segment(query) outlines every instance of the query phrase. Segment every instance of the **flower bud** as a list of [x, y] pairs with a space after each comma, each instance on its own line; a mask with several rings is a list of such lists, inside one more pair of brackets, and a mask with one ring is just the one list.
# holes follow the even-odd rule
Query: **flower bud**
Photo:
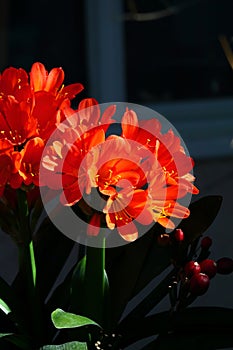
[[201, 248], [207, 250], [209, 249], [212, 244], [212, 239], [208, 236], [204, 237], [201, 241]]
[[201, 268], [198, 262], [194, 261], [189, 261], [184, 267], [184, 271], [187, 277], [191, 278], [193, 275], [201, 272]]
[[209, 277], [206, 274], [202, 273], [197, 273], [199, 274], [194, 274], [190, 280], [189, 288], [191, 293], [194, 295], [198, 296], [202, 295], [207, 291], [209, 287], [210, 281]]
[[164, 247], [170, 244], [170, 235], [168, 234], [162, 234], [158, 236], [157, 241], [158, 245]]
[[100, 216], [98, 214], [94, 214], [91, 218], [91, 219], [87, 228], [87, 235], [90, 236], [97, 236], [99, 234], [100, 228]]
[[226, 257], [222, 257], [224, 258], [220, 258], [217, 262], [217, 272], [220, 274], [229, 274], [233, 272], [233, 259]]
[[182, 230], [180, 229], [176, 229], [175, 232], [174, 236], [176, 240], [180, 242], [184, 240], [184, 234]]
[[210, 259], [206, 259], [200, 262], [201, 272], [207, 275], [208, 275], [209, 278], [213, 278], [216, 275], [217, 271], [217, 265], [215, 261]]

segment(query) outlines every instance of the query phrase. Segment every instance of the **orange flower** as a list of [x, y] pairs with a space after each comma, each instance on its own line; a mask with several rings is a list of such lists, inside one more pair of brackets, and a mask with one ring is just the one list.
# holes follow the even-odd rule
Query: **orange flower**
[[[105, 215], [105, 223], [109, 229], [117, 229], [119, 233], [125, 240], [130, 241], [137, 239], [138, 235], [137, 222], [144, 225], [150, 224], [154, 221], [159, 223], [163, 226], [171, 229], [175, 227], [172, 218], [185, 218], [189, 216], [189, 210], [177, 202], [188, 193], [197, 193], [198, 191], [192, 184], [194, 178], [190, 172], [193, 166], [193, 161], [186, 155], [178, 137], [172, 131], [162, 134], [160, 122], [155, 119], [139, 123], [135, 111], [126, 110], [122, 120], [122, 136], [115, 135], [105, 136], [107, 128], [111, 123], [113, 107], [108, 107], [101, 119], [98, 106], [91, 100], [82, 101], [81, 107], [87, 105], [92, 108], [81, 109], [76, 116], [69, 115], [66, 123], [59, 126], [58, 140], [54, 139], [53, 145], [49, 146], [43, 161], [44, 166], [48, 171], [52, 171], [52, 176], [45, 175], [46, 182], [49, 187], [62, 190], [61, 201], [67, 205], [72, 205], [84, 199], [90, 194], [99, 193], [99, 205], [91, 210], [92, 216], [90, 220], [91, 227], [86, 232], [91, 235], [98, 235], [98, 226], [102, 224], [103, 215]], [[103, 118], [108, 122], [102, 125]], [[154, 127], [153, 134], [149, 131]]]
[[72, 109], [68, 107], [63, 110], [66, 117], [65, 122], [61, 123], [52, 137], [52, 145], [46, 147], [45, 155], [42, 162], [43, 166], [41, 170], [40, 177], [42, 182], [52, 189], [59, 189], [64, 188], [61, 198], [62, 203], [70, 206], [81, 200], [83, 192], [90, 193], [93, 182], [89, 174], [94, 163], [95, 156], [92, 153], [88, 154], [92, 148], [105, 141], [105, 132], [110, 124], [114, 122], [112, 117], [116, 109], [114, 105], [106, 109], [102, 115], [98, 104], [95, 99], [89, 98], [81, 101], [76, 112]]
[[14, 188], [19, 188], [23, 182], [26, 186], [32, 183], [38, 186], [38, 173], [40, 158], [45, 142], [50, 136], [60, 122], [65, 119], [64, 109], [70, 106], [70, 100], [74, 98], [84, 87], [79, 83], [70, 85], [66, 87], [62, 85], [64, 78], [64, 71], [60, 68], [54, 68], [48, 73], [42, 63], [34, 63], [31, 69], [29, 81], [28, 74], [22, 69], [17, 69], [12, 67], [5, 70], [0, 77], [0, 155], [2, 158], [2, 164], [8, 162], [5, 171], [0, 171], [0, 177], [1, 195], [4, 191], [5, 184], [8, 184]]
[[[146, 147], [157, 159], [165, 174], [167, 183], [170, 185], [177, 185], [181, 188], [186, 188], [186, 193], [190, 193], [197, 194], [199, 191], [192, 183], [195, 179], [192, 174], [188, 173], [192, 170], [194, 163], [190, 157], [186, 155], [184, 149], [181, 144], [180, 138], [171, 130], [164, 134], [161, 131], [161, 123], [156, 119], [152, 119], [144, 121], [138, 121], [136, 113], [131, 110], [126, 110], [126, 111], [122, 119], [122, 137], [129, 139], [134, 140], [144, 147], [138, 150], [138, 153]], [[153, 129], [153, 134], [149, 131]]]

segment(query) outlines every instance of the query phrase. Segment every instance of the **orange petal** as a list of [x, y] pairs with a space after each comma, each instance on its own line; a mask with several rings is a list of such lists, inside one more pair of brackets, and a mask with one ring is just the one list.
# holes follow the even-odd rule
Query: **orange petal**
[[84, 88], [84, 86], [80, 83], [73, 83], [75, 84], [71, 84], [63, 88], [59, 93], [59, 98], [63, 98], [72, 99], [76, 97], [76, 95], [80, 93]]
[[38, 62], [33, 64], [31, 69], [30, 76], [30, 84], [34, 92], [39, 91], [44, 89], [46, 82], [48, 74], [43, 64]]
[[169, 219], [166, 217], [160, 217], [162, 218], [158, 218], [158, 220], [157, 220], [159, 224], [160, 224], [164, 227], [170, 229], [174, 229], [175, 227], [174, 223]]
[[135, 241], [138, 237], [138, 231], [134, 223], [132, 222], [131, 222], [126, 225], [122, 226], [118, 226], [117, 229], [121, 237], [125, 240], [129, 242], [131, 242]]
[[101, 119], [101, 123], [104, 124], [108, 124], [113, 122], [115, 121], [111, 119], [114, 114], [115, 114], [116, 110], [116, 105], [110, 105], [110, 106], [106, 108], [102, 115]]
[[64, 70], [63, 72], [62, 68], [53, 68], [50, 72], [47, 78], [47, 79], [44, 90], [47, 91], [54, 93], [56, 93], [59, 88], [61, 85], [64, 79]]
[[79, 187], [76, 182], [75, 184], [74, 182], [73, 186], [72, 186], [68, 188], [63, 191], [60, 197], [60, 200], [62, 204], [67, 206], [71, 206], [78, 202], [82, 197], [82, 195], [80, 191]]
[[92, 98], [87, 98], [89, 99], [84, 99], [79, 103], [78, 110], [80, 121], [86, 125], [90, 125], [97, 126], [100, 116], [100, 108], [97, 101], [96, 100]]
[[127, 109], [122, 118], [122, 122], [121, 120], [122, 126], [122, 135], [127, 139], [134, 139], [134, 135], [135, 133], [138, 129], [138, 119], [136, 114], [133, 110], [129, 110]]

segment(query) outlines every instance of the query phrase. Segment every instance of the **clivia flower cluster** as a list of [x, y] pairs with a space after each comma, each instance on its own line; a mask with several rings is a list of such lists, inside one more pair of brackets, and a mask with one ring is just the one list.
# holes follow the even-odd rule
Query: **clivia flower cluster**
[[22, 184], [27, 185], [33, 184], [39, 187], [39, 166], [44, 145], [47, 140], [60, 122], [65, 119], [64, 109], [70, 105], [70, 100], [83, 90], [82, 84], [78, 83], [66, 86], [63, 85], [64, 75], [64, 71], [60, 68], [54, 68], [48, 73], [42, 63], [35, 63], [32, 67], [29, 76], [23, 68], [17, 69], [13, 67], [6, 69], [0, 76], [0, 195], [4, 194], [6, 184], [15, 189], [20, 188]]
[[65, 123], [59, 125], [56, 131], [49, 140], [42, 159], [41, 183], [45, 184], [52, 189], [62, 190], [60, 199], [63, 204], [71, 206], [80, 201], [95, 191], [103, 202], [101, 208], [90, 208], [90, 220], [88, 230], [88, 235], [97, 235], [101, 226], [105, 225], [111, 230], [116, 228], [121, 236], [128, 241], [133, 241], [138, 238], [138, 230], [134, 222], [146, 225], [156, 222], [172, 230], [175, 226], [171, 218], [185, 218], [189, 216], [189, 210], [176, 201], [189, 193], [196, 194], [199, 190], [193, 185], [194, 177], [190, 172], [193, 166], [193, 161], [185, 152], [180, 140], [172, 130], [162, 134], [160, 121], [156, 119], [139, 121], [136, 112], [131, 109], [126, 108], [120, 123], [121, 129], [120, 135], [112, 132], [108, 133], [110, 125], [114, 127], [114, 121], [112, 117], [116, 108], [113, 104], [108, 106], [101, 115], [100, 107], [94, 99], [87, 99], [81, 103], [79, 110], [73, 116], [70, 109]]
[[[117, 228], [119, 233], [125, 240], [132, 241], [139, 237], [135, 221], [146, 226], [155, 221], [168, 228], [175, 228], [170, 218], [187, 218], [190, 211], [176, 201], [189, 193], [199, 193], [193, 184], [194, 178], [191, 172], [194, 163], [185, 152], [180, 140], [172, 130], [162, 133], [161, 124], [157, 119], [139, 121], [136, 112], [127, 108], [121, 120], [121, 135], [105, 134], [114, 122], [112, 118], [116, 109], [116, 105], [111, 105], [101, 114], [99, 104], [93, 99], [83, 99], [76, 110], [71, 109], [70, 101], [84, 88], [80, 83], [63, 86], [64, 74], [62, 68], [54, 68], [48, 73], [42, 63], [34, 63], [29, 76], [23, 69], [7, 68], [0, 77], [0, 194], [3, 195], [5, 188], [9, 186], [14, 189], [24, 186], [47, 186], [53, 189], [62, 190], [61, 202], [70, 206], [78, 202], [95, 189], [106, 204], [98, 210], [92, 210], [88, 231], [89, 235], [98, 235], [98, 227], [104, 224], [110, 229]], [[40, 169], [41, 159], [43, 167]]]

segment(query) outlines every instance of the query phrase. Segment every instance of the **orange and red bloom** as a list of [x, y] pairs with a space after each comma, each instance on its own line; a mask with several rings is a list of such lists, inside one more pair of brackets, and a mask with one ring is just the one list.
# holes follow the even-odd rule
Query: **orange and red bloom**
[[[97, 191], [99, 197], [100, 207], [91, 210], [90, 224], [92, 228], [88, 227], [88, 235], [98, 235], [98, 225], [103, 224], [103, 217], [106, 226], [110, 229], [117, 228], [118, 232], [125, 240], [132, 241], [138, 237], [137, 222], [144, 225], [158, 222], [165, 227], [172, 229], [175, 227], [172, 218], [185, 218], [189, 216], [189, 210], [177, 202], [188, 193], [198, 193], [197, 189], [193, 184], [194, 178], [190, 172], [193, 166], [193, 160], [186, 155], [179, 138], [170, 130], [166, 133], [162, 134], [160, 122], [156, 119], [140, 123], [135, 112], [127, 109], [122, 118], [120, 135], [111, 134], [106, 136], [107, 127], [113, 122], [111, 118], [115, 110], [115, 106], [108, 107], [101, 116], [99, 108], [94, 100], [89, 99], [82, 104], [88, 108], [79, 109], [77, 113], [67, 119], [65, 123], [58, 127], [59, 131], [52, 137], [53, 141], [46, 149], [42, 162], [44, 167], [42, 179], [51, 188], [61, 190], [61, 200], [63, 204], [72, 206]], [[152, 125], [154, 129], [153, 134], [149, 131]]]
[[28, 185], [33, 184], [38, 186], [38, 171], [44, 144], [61, 121], [65, 119], [65, 109], [70, 107], [70, 100], [74, 98], [84, 87], [79, 83], [66, 86], [62, 85], [64, 78], [64, 71], [60, 68], [54, 68], [48, 73], [42, 63], [34, 63], [31, 69], [30, 76], [21, 68], [17, 69], [12, 67], [5, 70], [0, 77], [0, 184], [0, 195], [2, 195], [7, 184], [14, 188], [19, 188], [23, 184]]
[[[116, 105], [110, 105], [102, 111], [96, 100], [90, 98], [80, 101], [77, 111], [71, 108], [71, 101], [84, 87], [79, 83], [63, 86], [64, 72], [61, 68], [54, 68], [48, 73], [42, 63], [34, 63], [28, 76], [24, 69], [7, 68], [0, 77], [0, 196], [4, 195], [5, 187], [16, 189], [22, 186], [42, 186], [46, 185], [52, 189], [61, 191], [61, 203], [71, 206], [78, 202], [81, 207], [88, 207], [90, 225], [87, 234], [98, 235], [99, 226], [104, 224], [110, 229], [117, 228], [118, 232], [125, 240], [132, 241], [138, 237], [137, 222], [144, 225], [158, 222], [165, 227], [172, 229], [175, 227], [172, 218], [186, 218], [190, 211], [177, 201], [190, 193], [199, 193], [193, 184], [194, 178], [191, 172], [194, 162], [186, 154], [179, 137], [170, 129], [165, 134], [161, 130], [161, 123], [156, 118], [140, 122], [135, 111], [126, 109], [121, 121], [121, 132], [117, 134], [109, 133], [109, 126], [115, 122], [112, 118], [116, 111]], [[85, 202], [85, 198], [96, 192], [101, 200], [100, 208], [93, 208]]]

